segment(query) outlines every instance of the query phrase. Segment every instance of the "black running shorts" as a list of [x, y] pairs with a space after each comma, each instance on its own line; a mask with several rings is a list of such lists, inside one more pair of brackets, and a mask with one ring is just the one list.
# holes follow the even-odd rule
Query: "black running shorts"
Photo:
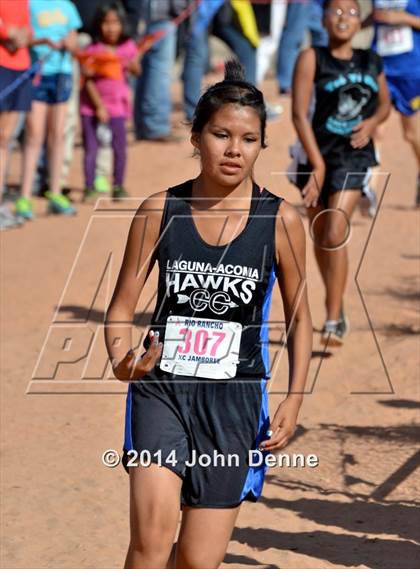
[[181, 506], [220, 508], [230, 508], [239, 505], [243, 500], [256, 501], [261, 493], [267, 467], [258, 460], [261, 453], [252, 453], [251, 466], [249, 465], [250, 451], [257, 449], [261, 440], [265, 439], [269, 424], [266, 379], [251, 381], [201, 381], [196, 379], [192, 382], [146, 380], [130, 384], [127, 395], [125, 433], [123, 464], [126, 470], [137, 465], [147, 466], [144, 461], [149, 461], [170, 469], [182, 478]]
[[[370, 178], [371, 172], [370, 167], [365, 165], [360, 166], [346, 167], [335, 167], [327, 168], [324, 184], [321, 189], [320, 200], [324, 207], [328, 207], [328, 199], [329, 195], [342, 191], [355, 190], [362, 190], [366, 185]], [[310, 164], [299, 164], [296, 182], [297, 187], [302, 190], [309, 180], [310, 173], [312, 169]]]

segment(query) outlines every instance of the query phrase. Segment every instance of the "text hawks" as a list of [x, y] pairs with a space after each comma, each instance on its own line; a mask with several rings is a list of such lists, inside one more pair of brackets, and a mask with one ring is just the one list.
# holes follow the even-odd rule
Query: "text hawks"
[[166, 278], [167, 294], [183, 292], [189, 289], [212, 289], [216, 291], [222, 291], [239, 299], [245, 304], [249, 304], [251, 300], [257, 284], [259, 280], [259, 271], [255, 268], [241, 265], [225, 264], [219, 264], [215, 267], [210, 263], [193, 261], [179, 260], [168, 260], [166, 267]]

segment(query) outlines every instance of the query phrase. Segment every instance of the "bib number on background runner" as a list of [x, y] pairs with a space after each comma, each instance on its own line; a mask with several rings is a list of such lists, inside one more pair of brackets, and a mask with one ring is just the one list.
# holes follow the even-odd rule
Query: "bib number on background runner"
[[169, 316], [166, 325], [165, 337], [160, 367], [165, 372], [181, 375], [215, 379], [229, 379], [235, 377], [237, 366], [239, 362], [239, 353], [242, 330], [242, 325], [239, 323], [219, 320], [190, 317]]
[[413, 32], [411, 27], [407, 26], [378, 26], [377, 33], [377, 51], [380, 56], [389, 56], [407, 53], [413, 50]]

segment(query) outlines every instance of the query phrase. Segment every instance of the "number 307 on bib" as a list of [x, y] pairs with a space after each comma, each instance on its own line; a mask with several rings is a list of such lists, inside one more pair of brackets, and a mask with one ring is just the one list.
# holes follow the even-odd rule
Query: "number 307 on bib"
[[199, 377], [213, 379], [229, 379], [236, 376], [236, 369], [239, 362], [239, 353], [242, 330], [242, 324], [235, 322], [191, 317], [169, 316], [166, 325], [165, 338], [160, 367], [164, 372], [180, 375]]

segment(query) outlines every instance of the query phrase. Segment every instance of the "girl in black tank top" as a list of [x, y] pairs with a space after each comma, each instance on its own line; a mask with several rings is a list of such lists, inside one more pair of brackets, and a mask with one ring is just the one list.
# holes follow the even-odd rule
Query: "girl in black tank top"
[[[235, 61], [227, 63], [225, 80], [211, 87], [201, 98], [194, 117], [191, 141], [202, 159], [200, 176], [145, 199], [132, 222], [122, 266], [106, 319], [105, 340], [116, 378], [130, 382], [127, 395], [123, 464], [131, 478], [131, 537], [125, 568], [166, 567], [178, 524], [180, 505], [183, 510], [181, 528], [176, 549], [176, 567], [218, 567], [224, 557], [240, 504], [245, 500], [256, 501], [261, 494], [267, 466], [266, 457], [287, 444], [295, 430], [311, 353], [312, 328], [305, 285], [305, 234], [298, 214], [293, 207], [253, 181], [252, 170], [261, 149], [265, 146], [265, 106], [261, 92], [244, 80], [242, 70]], [[267, 386], [271, 374], [268, 353], [268, 328], [271, 293], [276, 279], [280, 285], [288, 336], [289, 392], [269, 421]], [[155, 262], [159, 268], [158, 288], [152, 321], [142, 349], [131, 349], [131, 326], [138, 297]]]
[[[348, 269], [347, 250], [346, 245], [350, 236], [350, 219], [367, 183], [371, 167], [377, 164], [372, 137], [376, 127], [389, 115], [390, 103], [381, 61], [378, 55], [371, 50], [352, 49], [352, 39], [360, 28], [359, 3], [355, 0], [327, 0], [324, 5], [324, 23], [329, 35], [329, 46], [324, 48], [312, 48], [302, 52], [296, 64], [293, 91], [293, 121], [308, 161], [298, 166], [296, 185], [301, 189], [310, 222], [316, 257], [326, 289], [326, 304], [327, 318], [322, 330], [321, 343], [340, 347], [349, 329], [348, 321], [343, 308], [343, 299]], [[312, 118], [307, 117], [312, 97], [316, 100]]]

